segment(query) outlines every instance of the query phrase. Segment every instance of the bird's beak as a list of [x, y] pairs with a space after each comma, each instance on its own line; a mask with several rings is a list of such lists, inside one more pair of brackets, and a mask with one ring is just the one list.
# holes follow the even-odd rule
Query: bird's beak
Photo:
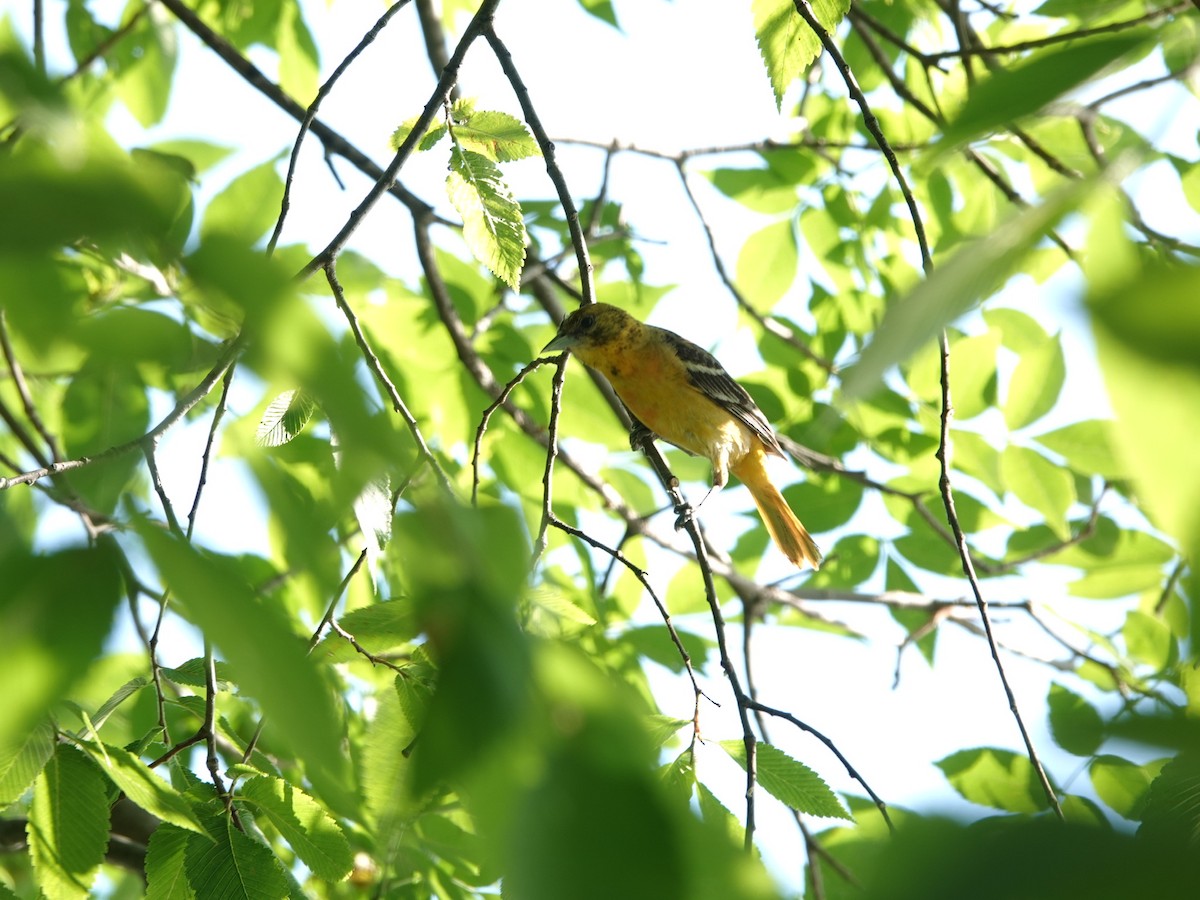
[[572, 335], [560, 333], [556, 337], [549, 342], [542, 350], [543, 353], [568, 351], [574, 347], [577, 342], [577, 338]]

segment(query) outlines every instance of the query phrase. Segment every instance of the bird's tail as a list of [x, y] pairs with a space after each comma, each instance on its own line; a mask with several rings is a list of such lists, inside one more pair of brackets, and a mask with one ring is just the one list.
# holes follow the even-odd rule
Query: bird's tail
[[750, 491], [769, 534], [787, 558], [799, 568], [807, 564], [815, 569], [819, 567], [822, 555], [814, 540], [788, 505], [781, 493], [770, 479], [764, 465], [763, 455], [751, 453], [734, 472]]

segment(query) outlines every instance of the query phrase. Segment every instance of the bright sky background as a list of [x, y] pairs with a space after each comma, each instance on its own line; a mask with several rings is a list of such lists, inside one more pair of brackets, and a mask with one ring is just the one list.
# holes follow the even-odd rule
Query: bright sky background
[[[551, 136], [623, 142], [666, 151], [788, 137], [788, 122], [779, 116], [755, 46], [748, 2], [617, 0], [624, 35], [597, 23], [569, 1], [505, 0], [496, 19]], [[884, 642], [858, 643], [809, 631], [759, 628], [757, 679], [765, 702], [785, 708], [829, 735], [888, 803], [980, 815], [986, 811], [958, 800], [931, 762], [964, 747], [997, 746], [1020, 750], [1019, 738], [984, 643], [955, 627], [944, 627], [939, 638], [937, 668], [931, 671], [914, 650], [905, 652], [899, 688], [890, 691], [896, 654]], [[735, 374], [756, 367], [752, 334], [733, 334], [737, 315], [712, 267], [702, 235], [669, 164], [623, 154], [614, 165], [610, 191], [640, 235], [657, 242], [644, 244], [648, 283], [680, 285], [658, 308], [654, 321], [714, 349]], [[118, 106], [111, 119], [120, 141], [132, 146], [175, 137], [201, 137], [244, 148], [204, 182], [205, 199], [243, 170], [290, 149], [297, 123], [273, 107], [181, 29], [181, 57], [169, 118], [148, 135]], [[320, 116], [381, 163], [389, 159], [388, 138], [397, 124], [421, 110], [434, 84], [412, 9], [402, 11], [327, 99]], [[332, 182], [316, 141], [308, 139], [283, 240], [322, 247], [370, 185], [346, 163], [333, 163], [348, 186], [344, 193]], [[1018, 284], [1010, 299], [1064, 335], [1072, 377], [1070, 418], [1083, 418], [1106, 408], [1090, 358], [1090, 340], [1075, 308], [1069, 277], [1043, 289]], [[228, 461], [217, 462], [199, 517], [198, 540], [219, 550], [265, 549], [265, 517]], [[1074, 759], [1056, 751], [1046, 732], [1044, 704], [1050, 669], [1006, 656], [1006, 666], [1034, 739], [1055, 779], [1078, 791], [1086, 785]], [[323, 78], [384, 10], [381, 2], [304, 3], [308, 24], [323, 48]], [[407, 277], [416, 275], [406, 211], [385, 199], [350, 243], [384, 268]], [[798, 889], [801, 842], [780, 805], [765, 800], [758, 809], [767, 859], [779, 876]], [[460, 80], [465, 94], [479, 97], [479, 107], [521, 112], [489, 51], [481, 42], [469, 56]], [[727, 201], [693, 177], [730, 267], [742, 236], [768, 222]], [[183, 463], [163, 472], [173, 496], [191, 498], [208, 419], [171, 435], [159, 460], [175, 455]], [[824, 747], [781, 723], [771, 723], [773, 740], [841, 790], [862, 794]], [[1198, 120], [1194, 103], [1163, 110], [1141, 110], [1139, 120], [1170, 128], [1172, 149], [1194, 159]], [[601, 170], [602, 151], [559, 146], [559, 158], [577, 201], [595, 195]], [[417, 154], [402, 173], [403, 183], [444, 208], [445, 154]], [[717, 541], [732, 538], [749, 498], [739, 488], [713, 498], [704, 508], [704, 523]], [[1168, 182], [1149, 177], [1139, 189], [1162, 197], [1150, 220], [1171, 232], [1192, 215]], [[741, 773], [715, 748], [700, 756], [700, 772], [724, 771], [717, 792], [740, 815]], [[508, 166], [505, 172], [519, 197], [553, 195], [539, 159]], [[881, 609], [839, 606], [828, 611], [898, 643], [904, 634]], [[725, 706], [704, 711], [705, 736], [722, 739], [739, 735], [730, 697], [718, 682], [711, 691]], [[1063, 581], [987, 583], [988, 596], [1058, 599]], [[654, 678], [665, 713], [690, 716], [691, 687], [660, 672]], [[59, 72], [70, 67], [60, 27], [63, 3], [48, 2], [50, 65]], [[78, 526], [61, 513], [42, 535], [48, 543], [75, 538]], [[251, 415], [262, 398], [249, 387], [233, 395], [232, 415]], [[28, 34], [29, 2], [0, 4]], [[966, 584], [946, 580], [938, 597], [964, 596]], [[854, 523], [869, 533], [875, 498]], [[92, 3], [113, 21], [124, 3]], [[683, 622], [691, 631], [712, 634], [705, 618]], [[253, 55], [268, 74], [275, 69], [270, 53]], [[782, 576], [790, 570], [779, 557], [770, 570]], [[801, 311], [804, 297], [795, 292], [788, 302]], [[669, 567], [654, 575], [662, 589]], [[788, 481], [801, 474], [783, 467]]]

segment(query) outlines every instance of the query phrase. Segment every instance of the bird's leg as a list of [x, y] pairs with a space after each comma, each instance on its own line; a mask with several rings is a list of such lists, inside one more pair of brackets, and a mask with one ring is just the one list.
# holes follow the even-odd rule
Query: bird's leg
[[636, 451], [643, 451], [658, 437], [650, 429], [635, 417], [631, 415], [632, 425], [629, 436], [629, 442], [631, 450]]
[[699, 502], [693, 505], [685, 503], [676, 507], [677, 518], [675, 524], [675, 530], [681, 530], [713, 493], [723, 488], [728, 477], [718, 467], [714, 472], [713, 483]]

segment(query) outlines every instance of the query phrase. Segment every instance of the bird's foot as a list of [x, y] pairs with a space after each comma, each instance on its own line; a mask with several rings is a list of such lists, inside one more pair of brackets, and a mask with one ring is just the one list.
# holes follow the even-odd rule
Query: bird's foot
[[647, 426], [635, 420], [629, 435], [629, 442], [631, 450], [636, 451], [644, 450], [658, 437]]
[[694, 519], [694, 510], [692, 506], [686, 502], [682, 502], [673, 507], [677, 517], [674, 526], [676, 531], [685, 529]]

